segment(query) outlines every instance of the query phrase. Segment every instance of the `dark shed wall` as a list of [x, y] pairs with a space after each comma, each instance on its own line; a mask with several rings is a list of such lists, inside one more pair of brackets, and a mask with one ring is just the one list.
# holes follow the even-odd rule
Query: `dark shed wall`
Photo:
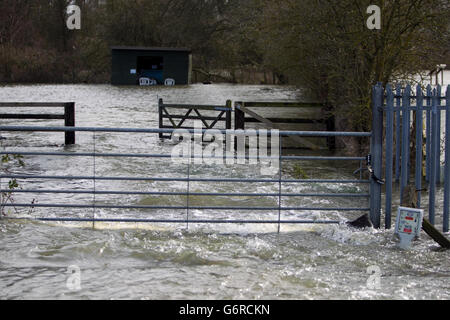
[[190, 52], [184, 51], [163, 51], [141, 50], [112, 49], [112, 77], [111, 81], [113, 85], [138, 85], [139, 75], [130, 73], [130, 69], [137, 69], [137, 57], [142, 56], [162, 56], [164, 59], [164, 71], [163, 73], [164, 79], [171, 78], [175, 79], [177, 85], [186, 85], [190, 83], [190, 75], [191, 65]]

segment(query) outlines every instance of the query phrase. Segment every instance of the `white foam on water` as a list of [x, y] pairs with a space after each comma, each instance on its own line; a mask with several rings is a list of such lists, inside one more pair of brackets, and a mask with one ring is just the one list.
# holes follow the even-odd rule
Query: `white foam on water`
[[326, 238], [342, 244], [361, 245], [366, 246], [375, 243], [379, 243], [381, 239], [377, 236], [378, 232], [372, 228], [367, 228], [360, 230], [343, 225], [333, 225], [328, 227], [320, 229], [320, 235]]

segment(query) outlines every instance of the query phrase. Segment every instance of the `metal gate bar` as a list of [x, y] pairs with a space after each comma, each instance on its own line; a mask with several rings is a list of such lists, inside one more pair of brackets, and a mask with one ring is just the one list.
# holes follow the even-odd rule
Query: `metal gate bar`
[[[280, 195], [283, 197], [322, 197], [353, 198], [351, 197], [360, 198], [369, 198], [370, 194], [357, 193], [353, 194], [343, 194], [333, 193], [321, 194], [307, 193], [303, 194], [297, 193], [288, 194], [284, 193], [200, 193], [190, 192], [189, 195], [196, 196], [207, 196], [230, 197], [277, 197]], [[25, 190], [21, 189], [19, 190], [15, 190], [14, 193], [22, 193], [61, 194], [89, 194], [112, 195], [149, 195], [172, 196], [186, 195], [186, 192], [145, 192], [123, 191], [107, 191], [75, 190]], [[0, 190], [0, 192], [11, 192], [7, 189]]]
[[[171, 219], [120, 219], [98, 218], [54, 218], [38, 217], [34, 220], [43, 221], [114, 222], [193, 223], [239, 223], [272, 224], [290, 224], [313, 223], [330, 224], [339, 223], [339, 221], [305, 220], [281, 220], [281, 211], [289, 211], [364, 212], [371, 211], [371, 208], [363, 207], [359, 208], [345, 207], [287, 207], [281, 205], [281, 197], [288, 197], [371, 198], [370, 193], [284, 193], [281, 189], [281, 183], [297, 183], [301, 184], [310, 183], [326, 184], [330, 183], [349, 184], [369, 184], [371, 180], [353, 179], [281, 179], [250, 179], [228, 178], [197, 178], [189, 176], [185, 178], [151, 177], [119, 177], [95, 176], [66, 176], [11, 174], [1, 174], [0, 179], [37, 180], [80, 180], [113, 181], [191, 182], [257, 183], [275, 183], [280, 185], [279, 193], [254, 193], [224, 192], [220, 193], [204, 192], [191, 193], [189, 189], [185, 192], [156, 192], [89, 190], [58, 190], [40, 189], [10, 190], [0, 189], [1, 192], [48, 194], [136, 195], [154, 195], [161, 196], [168, 195], [191, 196], [248, 197], [278, 197], [279, 203], [278, 207], [221, 206], [191, 206], [188, 201], [185, 206], [111, 205], [94, 203], [90, 204], [61, 204], [55, 203], [43, 204], [27, 203], [5, 204], [4, 207], [31, 208], [76, 208], [80, 209], [167, 210], [188, 210], [186, 219], [177, 220]], [[136, 133], [149, 133], [154, 134], [173, 133], [175, 129], [100, 128], [46, 127], [16, 126], [0, 126], [0, 131], [9, 132], [73, 132]], [[235, 220], [214, 220], [210, 219], [196, 220], [189, 219], [189, 210], [240, 211], [279, 211], [279, 220], [251, 220], [247, 219]], [[63, 152], [30, 152], [19, 150], [0, 151], [0, 155], [15, 154], [26, 156], [88, 157], [121, 158], [159, 158], [164, 159], [171, 158], [171, 155], [155, 154], [123, 153], [106, 153], [86, 152], [73, 153]], [[236, 159], [279, 159], [281, 169], [282, 161], [357, 161], [361, 163], [367, 157], [331, 157], [309, 156], [283, 156], [281, 154], [277, 157], [268, 156], [264, 157], [236, 156], [230, 157]], [[280, 139], [286, 136], [302, 136], [313, 137], [317, 136], [330, 137], [348, 136], [357, 137], [371, 137], [371, 133], [351, 132], [308, 132], [284, 131], [280, 133]], [[219, 130], [222, 134], [247, 135], [248, 131]], [[225, 157], [209, 156], [203, 158], [227, 158]], [[187, 130], [192, 133], [200, 133], [196, 130]], [[250, 130], [249, 133], [254, 134], [255, 130]], [[201, 133], [207, 133], [206, 129]], [[15, 219], [19, 217], [9, 217]]]
[[[23, 175], [0, 175], [0, 178], [19, 179], [25, 179], [70, 180], [89, 180], [118, 181], [144, 181], [167, 182], [227, 182], [234, 183], [238, 182], [259, 183], [278, 183], [279, 179], [248, 179], [244, 180], [242, 179], [228, 178], [230, 179], [222, 178], [163, 178], [151, 177], [145, 178], [125, 177], [79, 176], [65, 176]], [[329, 183], [352, 184], [366, 184], [370, 183], [370, 180], [347, 180], [325, 179], [301, 179], [297, 180], [294, 179], [290, 180], [282, 180], [283, 183]]]
[[188, 223], [197, 224], [279, 224], [277, 223], [284, 224], [340, 224], [342, 221], [328, 220], [280, 220], [282, 221], [274, 220], [176, 220], [154, 219], [111, 219], [99, 218], [95, 219], [83, 218], [33, 218], [7, 217], [8, 220], [29, 220], [47, 222], [89, 222], [124, 223], [169, 223], [184, 224]]
[[186, 209], [197, 210], [229, 210], [233, 211], [237, 210], [250, 211], [273, 211], [277, 210], [288, 211], [339, 211], [345, 212], [352, 211], [370, 211], [370, 208], [345, 208], [303, 207], [227, 207], [223, 207], [213, 206], [209, 207], [205, 206], [155, 206], [117, 205], [88, 205], [66, 204], [22, 204], [4, 204], [5, 207], [41, 208], [76, 208], [83, 209], [87, 208], [108, 209], [136, 209], [169, 210], [182, 210]]

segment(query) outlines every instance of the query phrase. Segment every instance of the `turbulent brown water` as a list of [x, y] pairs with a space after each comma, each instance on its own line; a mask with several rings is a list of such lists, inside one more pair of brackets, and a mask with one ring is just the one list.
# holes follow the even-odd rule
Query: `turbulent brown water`
[[[87, 226], [48, 224], [26, 221], [0, 220], [0, 298], [7, 299], [319, 299], [450, 299], [450, 252], [437, 252], [435, 243], [423, 234], [410, 251], [397, 250], [392, 230], [354, 231], [343, 225], [327, 225], [283, 226], [279, 235], [274, 225], [190, 225], [187, 231], [185, 225], [98, 225], [93, 229]], [[288, 87], [216, 85], [169, 88], [132, 88], [105, 86], [52, 85], [8, 86], [0, 88], [0, 101], [75, 101], [77, 108], [77, 125], [88, 127], [121, 127], [158, 128], [157, 100], [162, 97], [166, 102], [224, 104], [226, 100], [291, 100], [301, 98], [301, 91]], [[94, 151], [94, 137], [92, 133], [77, 133], [77, 146], [64, 147], [62, 133], [2, 133], [2, 150], [89, 152]], [[108, 176], [185, 177], [186, 167], [154, 159], [97, 159], [95, 161], [95, 174]], [[156, 135], [96, 133], [95, 137], [95, 152], [169, 153], [173, 146], [168, 142], [161, 142]], [[25, 157], [26, 168], [2, 167], [13, 172], [40, 175], [93, 175], [94, 163], [92, 158], [61, 158], [47, 157]], [[354, 179], [353, 171], [359, 167], [358, 163], [348, 164], [301, 162], [302, 169], [312, 178]], [[193, 166], [190, 173], [197, 177], [260, 177], [257, 166]], [[186, 183], [153, 183], [107, 182], [96, 181], [96, 190], [186, 191]], [[186, 199], [179, 197], [129, 196], [96, 196], [97, 203], [141, 205], [183, 205]], [[278, 192], [278, 184], [218, 184], [192, 183], [191, 192]], [[277, 206], [277, 198], [216, 198], [192, 198], [192, 204], [202, 206]], [[367, 207], [366, 199], [342, 199], [294, 198], [283, 200], [286, 206], [330, 206]], [[66, 195], [37, 194], [15, 196], [16, 203], [28, 203], [34, 198], [40, 203], [92, 203], [91, 195]], [[216, 212], [191, 210], [190, 219], [217, 218], [277, 219], [278, 212]], [[101, 209], [95, 212], [96, 217], [164, 217], [184, 219], [186, 211], [126, 211]], [[365, 192], [367, 187], [358, 185], [286, 185], [282, 186], [284, 192]], [[93, 182], [72, 181], [64, 185], [59, 181], [33, 180], [29, 182], [19, 181], [24, 188], [67, 189], [90, 190]], [[349, 220], [362, 213], [324, 212], [283, 212], [283, 218], [296, 219]], [[33, 216], [92, 216], [94, 212], [84, 209], [40, 209], [33, 212]], [[81, 290], [73, 291], [67, 286], [68, 268], [76, 265], [81, 272]], [[380, 269], [380, 287], [373, 287], [368, 268], [374, 266]], [[61, 121], [19, 121], [28, 125], [61, 125]], [[438, 225], [442, 220], [442, 189], [438, 195]], [[291, 164], [282, 167], [284, 179], [290, 177], [293, 168]], [[2, 124], [15, 125], [15, 121], [2, 121]], [[284, 116], [296, 115], [285, 109]]]

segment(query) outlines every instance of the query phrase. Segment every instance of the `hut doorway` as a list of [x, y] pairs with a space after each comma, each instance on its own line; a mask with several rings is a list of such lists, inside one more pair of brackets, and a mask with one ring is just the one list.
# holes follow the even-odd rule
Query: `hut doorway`
[[139, 77], [143, 77], [156, 80], [158, 84], [164, 84], [163, 69], [164, 71], [164, 58], [160, 56], [137, 56], [137, 70]]

